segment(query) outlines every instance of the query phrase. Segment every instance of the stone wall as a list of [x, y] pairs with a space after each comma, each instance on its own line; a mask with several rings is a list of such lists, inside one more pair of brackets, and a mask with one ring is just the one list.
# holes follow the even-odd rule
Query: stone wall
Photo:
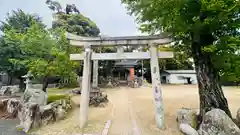
[[13, 119], [17, 118], [20, 120], [20, 124], [16, 128], [20, 129], [25, 132], [29, 132], [31, 129], [35, 129], [48, 124], [53, 123], [60, 120], [65, 118], [66, 114], [70, 111], [72, 107], [70, 102], [70, 98], [68, 99], [64, 99], [58, 100], [47, 105], [40, 105], [37, 103], [32, 102], [22, 103], [20, 100], [12, 98], [13, 99], [8, 99], [0, 100], [0, 109], [2, 113], [6, 113], [2, 117], [2, 119], [9, 119], [9, 118]]

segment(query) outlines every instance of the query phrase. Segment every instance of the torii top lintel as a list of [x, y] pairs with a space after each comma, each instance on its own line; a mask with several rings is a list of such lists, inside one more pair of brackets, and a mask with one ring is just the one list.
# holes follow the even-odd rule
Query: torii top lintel
[[162, 45], [167, 44], [172, 42], [171, 38], [165, 33], [159, 35], [149, 36], [135, 36], [117, 37], [100, 37], [102, 36], [96, 37], [86, 37], [75, 35], [70, 33], [66, 33], [66, 37], [70, 40], [70, 44], [74, 46], [80, 46], [78, 47], [89, 46], [123, 46], [130, 45], [134, 46], [141, 45]]

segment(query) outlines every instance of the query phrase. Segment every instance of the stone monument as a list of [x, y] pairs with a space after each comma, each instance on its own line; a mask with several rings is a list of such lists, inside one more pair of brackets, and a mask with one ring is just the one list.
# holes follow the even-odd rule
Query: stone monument
[[29, 71], [27, 75], [21, 76], [26, 79], [25, 84], [26, 82], [26, 88], [24, 93], [20, 101], [20, 103], [18, 109], [18, 117], [20, 121], [20, 125], [16, 126], [21, 129], [25, 132], [27, 132], [32, 128], [36, 128], [40, 126], [40, 125], [39, 121], [41, 120], [40, 113], [40, 106], [43, 106], [47, 104], [47, 93], [46, 93], [40, 89], [35, 89], [31, 87], [32, 85], [31, 77], [32, 79], [33, 77], [33, 76]]

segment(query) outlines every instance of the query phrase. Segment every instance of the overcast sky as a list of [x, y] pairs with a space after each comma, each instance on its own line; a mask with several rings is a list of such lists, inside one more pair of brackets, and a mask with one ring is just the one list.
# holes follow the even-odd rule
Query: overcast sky
[[[124, 5], [121, 5], [121, 0], [58, 0], [61, 4], [65, 4], [67, 3], [71, 4], [75, 4], [79, 9], [82, 14], [88, 17], [92, 20], [96, 22], [96, 23], [100, 29], [102, 34], [110, 36], [121, 36], [136, 35], [140, 35], [140, 33], [137, 29], [137, 25], [134, 20], [134, 17], [128, 15]], [[4, 20], [6, 13], [19, 8], [29, 13], [36, 13], [42, 17], [45, 24], [46, 24], [51, 27], [52, 16], [52, 12], [50, 11], [45, 3], [46, 0], [0, 0], [0, 20]]]

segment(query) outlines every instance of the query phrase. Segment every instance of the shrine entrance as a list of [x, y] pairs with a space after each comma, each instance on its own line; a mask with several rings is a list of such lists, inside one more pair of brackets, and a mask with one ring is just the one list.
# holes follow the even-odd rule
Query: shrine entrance
[[[158, 128], [164, 128], [164, 117], [162, 96], [159, 67], [158, 58], [173, 58], [173, 52], [158, 52], [157, 46], [161, 45], [165, 45], [171, 42], [171, 40], [168, 36], [163, 34], [156, 36], [139, 36], [117, 37], [83, 37], [68, 33], [67, 32], [67, 37], [70, 41], [71, 45], [84, 48], [85, 52], [81, 54], [70, 54], [70, 60], [83, 60], [84, 62], [83, 74], [80, 107], [80, 128], [84, 128], [86, 126], [88, 118], [89, 96], [92, 87], [98, 87], [98, 60], [141, 60], [150, 59], [151, 68], [152, 88], [155, 107], [155, 117]], [[96, 53], [92, 51], [92, 47], [103, 47], [105, 46], [115, 46], [121, 48], [115, 53]], [[123, 46], [148, 47], [150, 51], [144, 52], [124, 52], [122, 48]], [[91, 87], [91, 84], [91, 61], [93, 61], [93, 83]], [[133, 78], [135, 70], [132, 67], [130, 70], [130, 78], [133, 82], [134, 76]]]

